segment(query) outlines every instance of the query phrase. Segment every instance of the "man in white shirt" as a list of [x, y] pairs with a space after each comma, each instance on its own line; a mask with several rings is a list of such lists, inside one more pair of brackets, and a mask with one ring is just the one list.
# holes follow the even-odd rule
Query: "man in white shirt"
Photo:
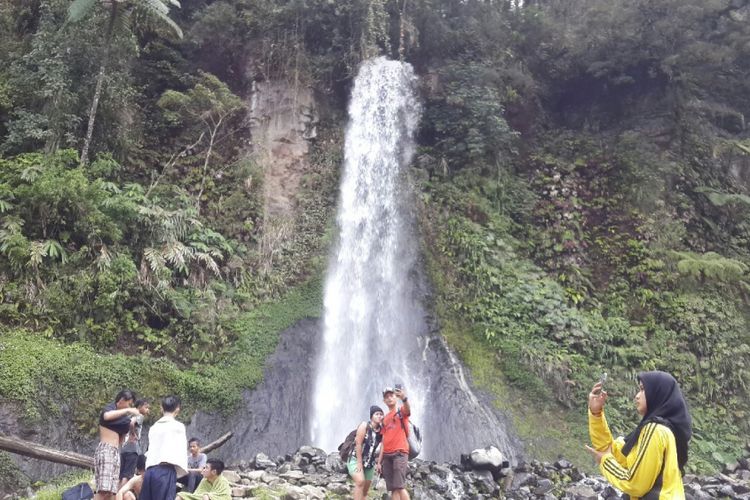
[[149, 450], [147, 451], [146, 470], [139, 500], [173, 500], [176, 496], [176, 479], [187, 474], [187, 458], [185, 451], [187, 444], [185, 425], [175, 419], [180, 410], [180, 399], [176, 396], [166, 396], [162, 402], [163, 417], [153, 424], [149, 431]]

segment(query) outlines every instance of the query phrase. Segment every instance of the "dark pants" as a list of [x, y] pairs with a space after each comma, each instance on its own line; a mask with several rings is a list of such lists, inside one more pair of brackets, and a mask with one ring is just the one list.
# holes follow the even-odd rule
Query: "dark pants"
[[183, 489], [180, 491], [191, 493], [195, 491], [203, 478], [201, 474], [193, 472], [178, 479], [177, 482], [182, 485], [183, 485]]
[[130, 479], [135, 475], [138, 456], [138, 454], [134, 452], [125, 452], [121, 454], [121, 461], [119, 477], [121, 479]]
[[139, 500], [174, 500], [176, 496], [176, 473], [174, 465], [164, 464], [160, 464], [148, 468], [144, 475], [141, 492], [139, 496]]

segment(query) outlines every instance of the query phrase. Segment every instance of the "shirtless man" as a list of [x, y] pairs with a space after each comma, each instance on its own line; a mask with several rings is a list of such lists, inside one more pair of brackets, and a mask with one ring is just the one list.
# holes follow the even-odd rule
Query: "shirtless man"
[[96, 492], [93, 500], [112, 500], [118, 490], [120, 463], [120, 445], [125, 436], [131, 431], [132, 424], [131, 420], [139, 414], [138, 409], [132, 407], [135, 395], [129, 390], [122, 390], [116, 396], [113, 402], [106, 405], [100, 414], [99, 423], [99, 431], [100, 441], [94, 456], [95, 462], [95, 472]]

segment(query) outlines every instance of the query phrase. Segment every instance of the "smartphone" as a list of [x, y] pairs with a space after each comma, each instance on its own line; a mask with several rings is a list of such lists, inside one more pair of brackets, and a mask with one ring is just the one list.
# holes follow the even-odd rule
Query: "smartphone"
[[604, 385], [607, 380], [608, 374], [607, 376], [607, 372], [604, 372], [601, 376], [599, 380], [600, 385], [601, 384], [603, 390]]

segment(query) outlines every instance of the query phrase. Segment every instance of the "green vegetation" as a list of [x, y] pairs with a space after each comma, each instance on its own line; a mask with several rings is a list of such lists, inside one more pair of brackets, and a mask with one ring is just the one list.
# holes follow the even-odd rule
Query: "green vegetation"
[[[357, 0], [198, 0], [176, 7], [175, 2], [127, 0], [111, 6], [87, 0], [16, 0], [0, 3], [0, 214], [0, 397], [19, 404], [31, 420], [61, 411], [51, 387], [66, 398], [91, 402], [76, 417], [82, 432], [91, 432], [96, 408], [124, 384], [153, 397], [173, 390], [185, 395], [189, 406], [231, 411], [242, 389], [256, 384], [281, 329], [320, 310], [322, 270], [331, 236], [346, 98], [358, 62], [378, 52], [411, 62], [421, 76], [424, 109], [414, 173], [419, 192], [424, 247], [436, 290], [434, 305], [447, 339], [472, 369], [474, 380], [499, 397], [537, 457], [576, 456], [585, 438], [583, 407], [587, 390], [602, 370], [610, 373], [611, 419], [622, 433], [636, 421], [630, 398], [637, 371], [658, 368], [674, 373], [689, 396], [696, 425], [690, 467], [704, 472], [729, 459], [749, 433], [750, 339], [750, 140], [745, 117], [750, 115], [750, 0], [555, 1]], [[316, 90], [321, 119], [291, 216], [283, 219], [264, 212], [264, 168], [249, 153], [247, 107], [254, 83], [278, 79]], [[102, 361], [117, 367], [117, 374], [103, 372]]]
[[266, 358], [274, 351], [279, 333], [304, 317], [319, 317], [322, 300], [320, 278], [315, 278], [290, 292], [279, 301], [256, 309], [240, 316], [229, 327], [237, 339], [230, 352], [218, 363], [196, 365], [190, 369], [182, 369], [172, 362], [143, 354], [137, 356], [120, 354], [100, 355], [89, 345], [81, 342], [66, 344], [22, 330], [3, 331], [0, 340], [0, 393], [9, 399], [20, 403], [29, 419], [38, 419], [45, 415], [59, 415], [63, 405], [70, 401], [86, 401], [85, 405], [72, 415], [76, 428], [85, 433], [95, 432], [98, 410], [122, 387], [138, 388], [138, 394], [155, 399], [170, 393], [180, 394], [184, 400], [186, 416], [196, 409], [230, 412], [240, 401], [243, 388], [253, 388], [261, 379]]

